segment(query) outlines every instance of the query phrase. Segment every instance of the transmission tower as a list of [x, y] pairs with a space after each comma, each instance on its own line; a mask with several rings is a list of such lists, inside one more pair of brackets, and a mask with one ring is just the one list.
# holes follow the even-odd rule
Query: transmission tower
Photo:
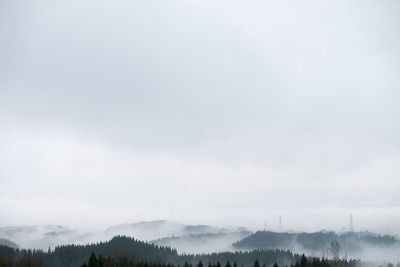
[[353, 217], [351, 213], [350, 215], [350, 222], [349, 231], [352, 232], [354, 231], [353, 221]]

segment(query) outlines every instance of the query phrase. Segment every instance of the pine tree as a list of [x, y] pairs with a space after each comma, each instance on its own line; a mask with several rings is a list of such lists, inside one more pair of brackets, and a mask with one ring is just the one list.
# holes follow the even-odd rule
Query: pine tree
[[89, 259], [88, 267], [99, 267], [97, 258], [94, 252], [93, 251]]
[[305, 267], [307, 264], [307, 259], [304, 254], [302, 254], [300, 262], [300, 267]]
[[104, 267], [105, 264], [105, 260], [106, 261], [104, 257], [100, 254], [98, 258], [98, 267]]

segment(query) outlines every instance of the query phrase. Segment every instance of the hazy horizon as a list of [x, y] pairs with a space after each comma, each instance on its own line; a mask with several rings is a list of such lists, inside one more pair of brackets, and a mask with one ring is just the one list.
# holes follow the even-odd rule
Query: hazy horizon
[[278, 216], [282, 216], [282, 229], [298, 231], [340, 230], [349, 227], [349, 215], [353, 215], [355, 230], [400, 235], [400, 21], [398, 1], [201, 1], [197, 0], [149, 1], [4, 1], [0, 4], [0, 227], [16, 225], [63, 225], [88, 229], [98, 229], [123, 223], [162, 219], [192, 224], [206, 224], [220, 226], [243, 226], [252, 229], [279, 229]]
[[[137, 224], [159, 222], [166, 222], [192, 226], [209, 226], [224, 229], [230, 229], [243, 228], [251, 232], [264, 231], [278, 232], [309, 233], [324, 231], [339, 233], [354, 232], [356, 233], [361, 232], [369, 232], [374, 234], [389, 235], [400, 238], [399, 234], [397, 232], [385, 231], [385, 229], [373, 229], [354, 227], [354, 218], [353, 221], [353, 229], [350, 228], [350, 221], [348, 217], [346, 222], [343, 222], [343, 225], [335, 225], [331, 228], [306, 227], [301, 227], [294, 222], [293, 224], [286, 222], [286, 225], [283, 224], [285, 218], [282, 218], [282, 224], [279, 226], [279, 217], [277, 218], [271, 218], [271, 220], [266, 219], [262, 222], [247, 223], [243, 224], [226, 223], [218, 221], [208, 221], [208, 223], [200, 221], [188, 220], [179, 220], [156, 218], [154, 219], [142, 220], [120, 221], [113, 224], [104, 223], [88, 224], [76, 224], [44, 223], [22, 224], [18, 224], [0, 225], [0, 228], [13, 228], [34, 227], [57, 226], [64, 227], [71, 230], [75, 230], [81, 233], [87, 233], [99, 231], [104, 231], [110, 228], [118, 226]], [[273, 221], [272, 219], [277, 219]]]
[[361, 232], [351, 229], [347, 229], [338, 232], [322, 231], [310, 233], [294, 231], [290, 231], [286, 229], [262, 229], [266, 231], [249, 231], [249, 229], [234, 227], [227, 227], [223, 228], [205, 225], [189, 225], [171, 221], [159, 220], [157, 221], [143, 221], [118, 225], [98, 230], [91, 228], [87, 231], [83, 229], [47, 225], [47, 226], [12, 227], [0, 228], [0, 245], [4, 245], [28, 249], [38, 249], [54, 251], [60, 246], [73, 244], [77, 246], [81, 245], [96, 244], [103, 242], [102, 244], [113, 243], [117, 239], [132, 240], [146, 241], [146, 243], [175, 249], [180, 254], [207, 254], [224, 252], [253, 251], [269, 249], [281, 249], [288, 250], [294, 253], [304, 254], [310, 257], [324, 257], [329, 255], [329, 243], [333, 240], [339, 240], [341, 255], [344, 259], [359, 259], [363, 261], [384, 262], [396, 262], [400, 260], [398, 252], [400, 248], [400, 237], [383, 235], [369, 232]]

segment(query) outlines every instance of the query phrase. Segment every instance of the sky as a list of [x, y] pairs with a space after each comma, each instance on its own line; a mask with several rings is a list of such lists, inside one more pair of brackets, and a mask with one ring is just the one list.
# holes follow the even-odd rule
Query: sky
[[280, 1], [212, 1], [205, 0], [93, 1], [9, 1], [0, 2], [0, 225], [55, 224], [92, 228], [145, 220], [165, 219], [189, 223], [204, 223], [218, 225], [240, 225], [255, 229], [278, 229], [278, 217], [282, 216], [282, 229], [299, 231], [342, 230], [349, 227], [349, 216], [353, 213], [354, 229], [400, 234], [400, 15], [400, 3], [396, 1], [333, 1], [328, 0]]

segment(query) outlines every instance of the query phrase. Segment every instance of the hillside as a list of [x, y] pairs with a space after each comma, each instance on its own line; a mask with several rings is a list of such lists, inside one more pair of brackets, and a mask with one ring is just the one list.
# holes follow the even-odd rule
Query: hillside
[[119, 235], [134, 236], [139, 239], [148, 241], [153, 240], [177, 236], [191, 235], [208, 234], [214, 234], [236, 232], [242, 231], [246, 231], [246, 229], [241, 227], [231, 228], [233, 229], [216, 227], [208, 225], [190, 225], [164, 220], [157, 220], [155, 221], [145, 221], [133, 223], [128, 223], [114, 226], [109, 228], [105, 230], [105, 234], [114, 236]]
[[9, 240], [8, 239], [0, 238], [0, 245], [5, 246], [12, 248], [19, 248], [18, 244], [16, 244], [16, 243]]
[[216, 233], [211, 233], [193, 234], [177, 236], [168, 237], [155, 240], [150, 242], [162, 246], [167, 246], [175, 248], [179, 253], [187, 253], [191, 254], [208, 253], [227, 251], [233, 251], [232, 243], [242, 239], [250, 235], [252, 232], [251, 232], [245, 230], [241, 231], [226, 232]]
[[[11, 240], [18, 244], [21, 248], [40, 249], [46, 250], [60, 245], [69, 244], [81, 245], [96, 242], [107, 241], [116, 236], [122, 235], [134, 237], [140, 240], [147, 241], [157, 240], [171, 237], [197, 235], [212, 234], [221, 235], [246, 231], [246, 229], [241, 227], [229, 228], [223, 228], [206, 225], [190, 225], [164, 220], [158, 220], [154, 221], [146, 221], [122, 224], [109, 227], [105, 230], [101, 230], [88, 232], [82, 229], [72, 228], [59, 225], [31, 225], [4, 227], [0, 228], [0, 238]], [[239, 234], [236, 239], [234, 234], [217, 248], [213, 250], [194, 251], [182, 250], [182, 252], [210, 252], [219, 251], [231, 245], [232, 243], [245, 237]], [[171, 242], [160, 243], [160, 245], [174, 246], [175, 240], [171, 238]]]
[[[376, 259], [371, 257], [375, 254], [393, 253], [400, 251], [400, 240], [396, 237], [387, 235], [383, 235], [367, 232], [349, 232], [339, 233], [324, 231], [309, 233], [272, 232], [270, 231], [259, 231], [233, 244], [233, 247], [240, 250], [267, 249], [276, 248], [285, 249], [289, 249], [298, 253], [305, 253], [309, 255], [326, 255], [331, 242], [336, 239], [340, 244], [342, 254], [354, 257], [366, 259]], [[376, 252], [369, 255], [363, 255], [366, 249]], [[388, 255], [388, 258], [394, 258]]]
[[41, 249], [46, 249], [50, 247], [54, 247], [61, 244], [80, 242], [87, 242], [89, 241], [84, 239], [84, 235], [82, 235], [76, 230], [66, 227], [59, 225], [26, 225], [24, 226], [16, 226], [4, 227], [0, 228], [0, 237], [5, 239], [12, 240], [16, 243], [22, 248]]

